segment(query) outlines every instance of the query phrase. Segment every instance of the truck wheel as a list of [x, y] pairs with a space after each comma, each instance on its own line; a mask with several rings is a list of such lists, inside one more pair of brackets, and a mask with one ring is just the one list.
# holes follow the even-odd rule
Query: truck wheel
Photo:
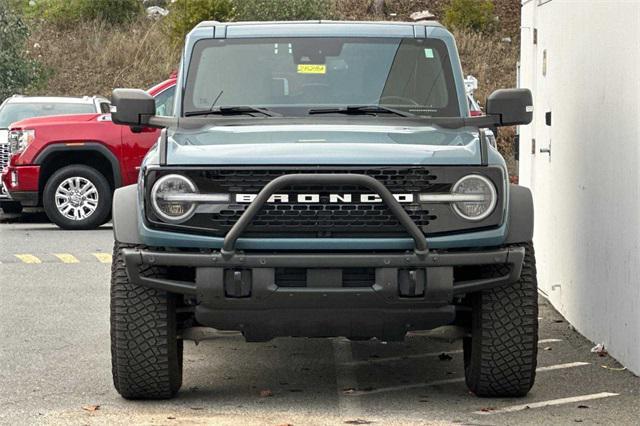
[[516, 397], [526, 395], [534, 384], [537, 360], [538, 320], [538, 301], [535, 256], [533, 243], [524, 244], [526, 251], [520, 279], [516, 283], [480, 292], [471, 296], [472, 309], [471, 336], [463, 339], [466, 383], [470, 390], [480, 397]]
[[[132, 246], [123, 245], [116, 242], [114, 246], [111, 286], [111, 338], [112, 372], [115, 389], [126, 399], [167, 399], [175, 396], [182, 384], [182, 367], [183, 341], [177, 338], [176, 313], [176, 295], [133, 284], [129, 281], [121, 249]], [[144, 273], [152, 273], [155, 268], [150, 268]]]
[[9, 214], [19, 214], [21, 213], [23, 209], [22, 205], [18, 202], [14, 201], [2, 201], [4, 202], [0, 202], [0, 207], [3, 211], [4, 213]]
[[51, 221], [63, 229], [82, 230], [97, 228], [108, 220], [111, 208], [112, 190], [106, 178], [96, 169], [83, 165], [71, 165], [56, 171], [48, 180], [45, 186], [43, 196], [43, 203], [46, 214]]

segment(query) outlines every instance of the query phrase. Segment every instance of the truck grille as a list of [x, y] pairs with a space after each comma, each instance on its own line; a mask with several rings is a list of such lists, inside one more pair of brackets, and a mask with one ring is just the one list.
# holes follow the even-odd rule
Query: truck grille
[[8, 143], [0, 143], [0, 171], [1, 171], [7, 166], [8, 166], [10, 154], [9, 145]]
[[[436, 167], [430, 168], [418, 166], [342, 167], [307, 167], [289, 168], [223, 168], [176, 170], [166, 169], [167, 173], [182, 173], [190, 177], [202, 193], [255, 194], [277, 177], [288, 174], [329, 174], [348, 173], [368, 175], [381, 182], [392, 194], [414, 194], [413, 202], [400, 203], [422, 232], [434, 234], [497, 225], [501, 218], [499, 214], [482, 223], [466, 222], [455, 215], [449, 205], [441, 204], [424, 205], [418, 202], [418, 193], [448, 192], [459, 178], [471, 172], [490, 171], [490, 176], [499, 186], [501, 175], [500, 169], [473, 167]], [[289, 202], [265, 204], [242, 237], [319, 237], [324, 238], [369, 237], [407, 237], [407, 232], [384, 203], [360, 202], [360, 195], [373, 193], [369, 189], [357, 186], [345, 185], [318, 186], [312, 185], [300, 185], [281, 189], [278, 193], [289, 195]], [[192, 218], [180, 225], [167, 225], [154, 218], [151, 206], [147, 205], [148, 218], [155, 226], [224, 237], [250, 204], [234, 202], [229, 204], [201, 206]], [[329, 194], [351, 194], [353, 202], [348, 203], [329, 203]], [[297, 194], [319, 194], [319, 203], [297, 203]], [[151, 182], [146, 186], [149, 191], [152, 181], [158, 178], [159, 174], [152, 170], [148, 178]]]

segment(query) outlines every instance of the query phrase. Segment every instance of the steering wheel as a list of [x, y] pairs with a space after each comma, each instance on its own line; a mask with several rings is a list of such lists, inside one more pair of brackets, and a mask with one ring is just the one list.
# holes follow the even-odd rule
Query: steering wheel
[[390, 100], [393, 104], [392, 100], [400, 101], [400, 104], [403, 104], [419, 106], [421, 105], [413, 99], [405, 97], [399, 96], [385, 96], [380, 98], [379, 103], [380, 104], [387, 104]]

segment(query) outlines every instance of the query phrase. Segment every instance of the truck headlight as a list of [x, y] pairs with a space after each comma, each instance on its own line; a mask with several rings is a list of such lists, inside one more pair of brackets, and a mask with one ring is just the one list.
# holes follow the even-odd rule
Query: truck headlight
[[22, 153], [35, 138], [35, 130], [13, 130], [9, 132], [8, 138], [10, 146], [10, 150], [12, 154]]
[[462, 178], [453, 186], [452, 193], [466, 196], [464, 201], [460, 201], [453, 203], [453, 207], [457, 214], [466, 220], [475, 221], [479, 221], [489, 216], [493, 211], [497, 203], [497, 192], [494, 186], [490, 180], [483, 176], [482, 175], [468, 175]]
[[159, 217], [163, 221], [176, 224], [181, 223], [191, 218], [195, 211], [197, 205], [193, 201], [189, 201], [188, 195], [185, 198], [185, 194], [197, 194], [198, 191], [194, 183], [186, 177], [175, 174], [171, 174], [162, 177], [156, 181], [151, 190], [151, 201], [155, 212]]

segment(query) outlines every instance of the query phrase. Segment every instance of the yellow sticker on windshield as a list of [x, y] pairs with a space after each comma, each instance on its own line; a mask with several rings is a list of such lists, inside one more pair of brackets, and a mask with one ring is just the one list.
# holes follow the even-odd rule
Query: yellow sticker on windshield
[[297, 67], [297, 73], [304, 74], [326, 74], [326, 65], [322, 64], [298, 64]]

